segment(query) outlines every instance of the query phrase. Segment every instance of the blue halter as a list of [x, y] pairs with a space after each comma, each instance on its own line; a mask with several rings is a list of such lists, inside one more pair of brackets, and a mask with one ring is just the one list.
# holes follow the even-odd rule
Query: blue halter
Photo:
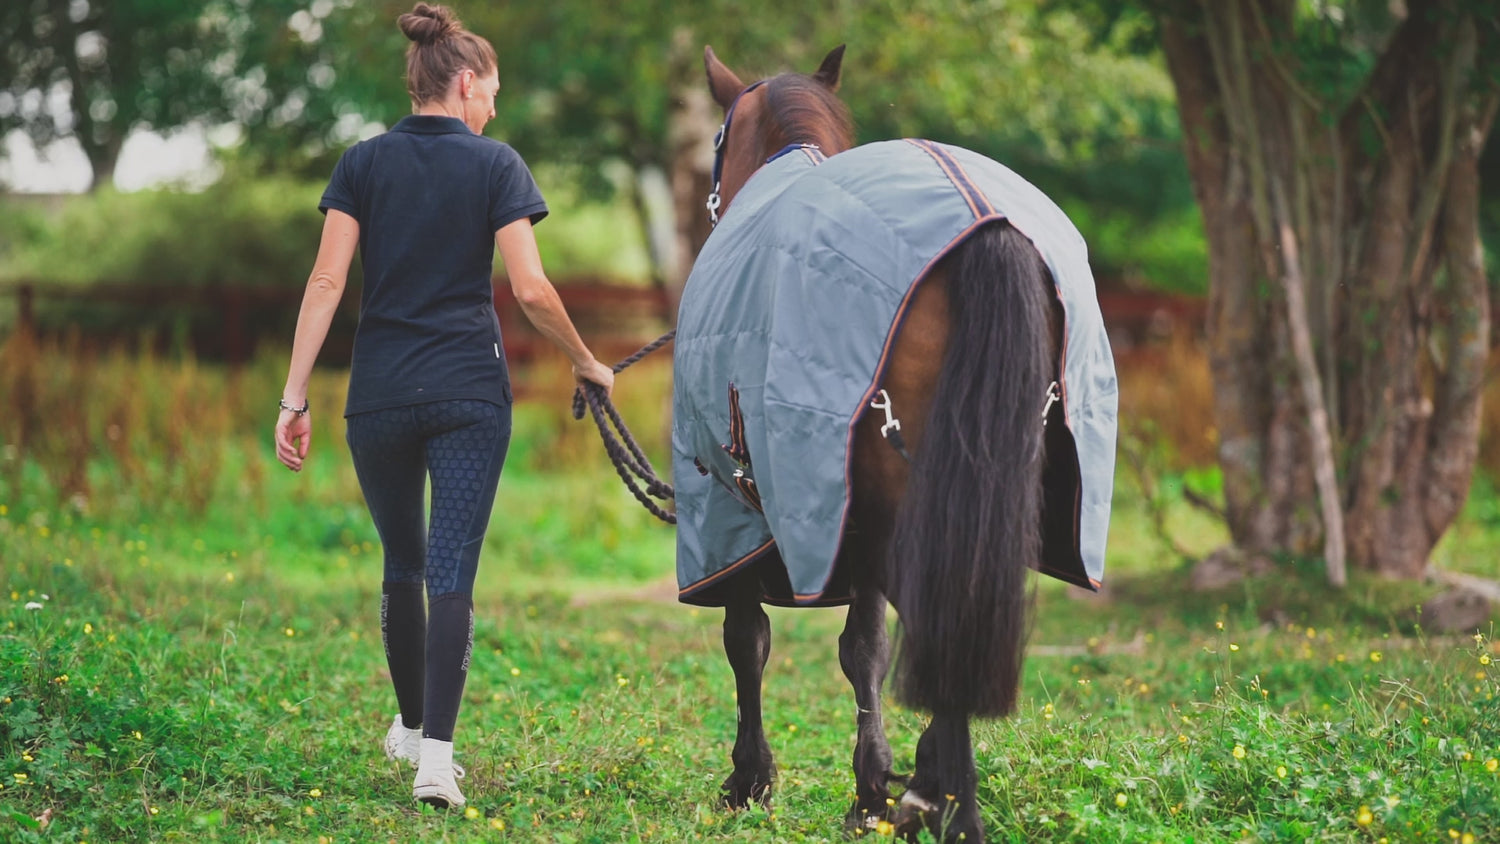
[[715, 157], [712, 174], [713, 186], [706, 204], [711, 224], [716, 226], [719, 219], [718, 212], [722, 203], [721, 192], [721, 181], [724, 159], [724, 149], [735, 108], [742, 97], [759, 87], [765, 84], [767, 80], [760, 80], [747, 87], [737, 95], [726, 110], [725, 118], [714, 138]]

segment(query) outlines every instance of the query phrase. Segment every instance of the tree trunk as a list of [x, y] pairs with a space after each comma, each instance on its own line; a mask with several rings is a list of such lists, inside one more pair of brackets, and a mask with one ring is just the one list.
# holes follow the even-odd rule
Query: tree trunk
[[[1190, 170], [1210, 245], [1209, 341], [1229, 527], [1235, 543], [1254, 552], [1314, 553], [1329, 521], [1346, 523], [1351, 562], [1388, 575], [1413, 578], [1424, 573], [1429, 553], [1463, 505], [1475, 465], [1482, 379], [1488, 346], [1488, 295], [1478, 237], [1478, 159], [1495, 112], [1495, 88], [1475, 78], [1476, 24], [1456, 0], [1427, 3], [1400, 22], [1364, 87], [1351, 103], [1328, 103], [1301, 81], [1290, 44], [1298, 8], [1294, 0], [1196, 0], [1162, 16], [1163, 45], [1177, 90]], [[1317, 349], [1302, 348], [1300, 373], [1289, 327], [1304, 319]], [[1326, 423], [1338, 476], [1335, 492], [1322, 439], [1313, 434]], [[1325, 506], [1321, 516], [1315, 473], [1321, 451]], [[1307, 288], [1305, 305], [1284, 295], [1301, 284]]]
[[715, 106], [707, 90], [702, 62], [702, 48], [685, 28], [674, 36], [673, 78], [675, 86], [669, 117], [669, 140], [671, 147], [669, 182], [675, 216], [676, 246], [669, 286], [675, 322], [676, 303], [698, 253], [712, 230], [704, 204], [712, 188], [713, 138], [719, 121], [714, 112]]

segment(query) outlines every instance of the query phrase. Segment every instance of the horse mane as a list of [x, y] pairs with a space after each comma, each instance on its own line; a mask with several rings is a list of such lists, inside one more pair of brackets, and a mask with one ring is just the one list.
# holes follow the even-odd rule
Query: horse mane
[[781, 73], [766, 82], [766, 100], [769, 119], [761, 123], [758, 132], [757, 145], [769, 154], [790, 143], [809, 143], [818, 145], [829, 156], [853, 146], [854, 131], [849, 109], [827, 86], [809, 76], [796, 73]]

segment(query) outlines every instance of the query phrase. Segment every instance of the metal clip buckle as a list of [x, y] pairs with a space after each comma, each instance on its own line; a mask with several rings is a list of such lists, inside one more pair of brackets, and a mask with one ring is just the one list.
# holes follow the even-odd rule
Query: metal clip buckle
[[720, 150], [723, 144], [725, 134], [726, 124], [721, 124], [716, 133], [713, 140], [713, 150], [716, 152]]
[[1042, 416], [1042, 420], [1045, 428], [1047, 423], [1051, 408], [1053, 404], [1061, 400], [1060, 386], [1057, 381], [1052, 381], [1047, 388], [1047, 399]]
[[889, 437], [888, 430], [901, 431], [901, 425], [899, 419], [895, 418], [892, 411], [892, 402], [886, 390], [881, 388], [876, 399], [871, 402], [871, 408], [884, 411], [886, 422], [881, 428], [880, 432], [883, 437]]
[[706, 207], [712, 224], [716, 224], [719, 220], [718, 211], [721, 205], [720, 186], [717, 182], [707, 200]]

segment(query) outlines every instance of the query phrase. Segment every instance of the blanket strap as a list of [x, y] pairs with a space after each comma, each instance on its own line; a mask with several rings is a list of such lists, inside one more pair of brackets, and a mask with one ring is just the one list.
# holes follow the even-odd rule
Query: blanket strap
[[886, 421], [881, 428], [880, 433], [907, 462], [911, 464], [912, 460], [905, 446], [904, 440], [900, 432], [901, 428], [900, 420], [894, 416], [891, 399], [886, 389], [881, 389], [869, 407], [873, 409], [884, 411]]

